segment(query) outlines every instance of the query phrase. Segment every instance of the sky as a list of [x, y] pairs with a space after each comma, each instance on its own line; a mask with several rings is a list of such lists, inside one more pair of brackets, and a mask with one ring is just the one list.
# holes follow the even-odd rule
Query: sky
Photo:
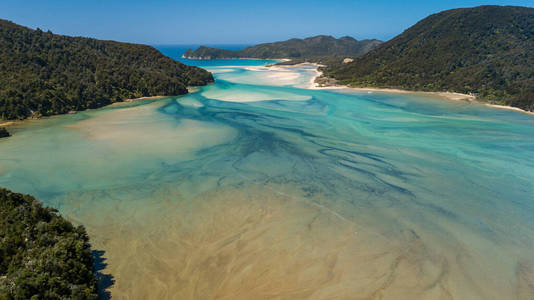
[[156, 45], [161, 44], [251, 44], [284, 40], [295, 37], [302, 38], [322, 34], [338, 37], [349, 35], [357, 39], [376, 38], [385, 41], [395, 36], [428, 15], [447, 9], [491, 4], [500, 5], [513, 5], [534, 7], [534, 0], [526, 1], [484, 1], [450, 0], [446, 1], [422, 0], [329, 0], [293, 0], [252, 1], [248, 0], [153, 0], [149, 1], [131, 0], [0, 0], [0, 17], [31, 28], [39, 28], [61, 34]]

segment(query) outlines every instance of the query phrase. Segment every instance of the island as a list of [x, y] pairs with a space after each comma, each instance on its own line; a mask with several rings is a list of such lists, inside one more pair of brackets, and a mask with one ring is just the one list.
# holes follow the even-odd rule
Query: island
[[187, 86], [205, 85], [214, 82], [212, 74], [200, 68], [186, 65], [165, 56], [151, 46], [110, 41], [104, 41], [82, 37], [72, 37], [45, 32], [39, 29], [33, 30], [5, 20], [0, 20], [0, 120], [34, 118], [100, 107], [127, 99], [162, 95], [169, 96], [187, 94]]
[[322, 68], [323, 76], [319, 81], [356, 87], [392, 88], [419, 91], [447, 91], [474, 95], [480, 100], [495, 104], [515, 107], [528, 111], [534, 111], [534, 8], [506, 6], [479, 6], [481, 7], [453, 9], [434, 14], [422, 20], [396, 37], [373, 50], [349, 63], [334, 63]]

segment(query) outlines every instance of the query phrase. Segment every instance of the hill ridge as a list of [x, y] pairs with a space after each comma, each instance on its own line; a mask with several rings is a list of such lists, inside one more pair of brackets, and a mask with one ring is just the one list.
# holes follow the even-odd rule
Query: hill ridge
[[381, 41], [373, 39], [363, 40], [359, 41], [349, 36], [345, 36], [338, 39], [330, 35], [318, 35], [302, 39], [294, 38], [284, 41], [280, 41], [268, 43], [263, 43], [240, 50], [229, 50], [203, 46], [199, 47], [195, 50], [190, 49], [184, 53], [183, 57], [193, 59], [212, 59], [235, 58], [281, 59], [282, 58], [297, 59], [330, 56], [340, 56], [357, 57], [367, 52], [380, 44]]
[[70, 111], [99, 107], [127, 99], [163, 95], [170, 96], [186, 94], [188, 85], [203, 85], [213, 82], [212, 74], [198, 67], [187, 66], [164, 55], [151, 46], [113, 41], [104, 41], [91, 38], [59, 35], [37, 29], [31, 29], [6, 20], [0, 20], [0, 120], [21, 119], [66, 113]]
[[492, 103], [517, 107], [529, 111], [534, 111], [534, 8], [514, 6], [504, 6], [489, 5], [470, 8], [461, 8], [443, 11], [426, 17], [402, 33], [348, 64], [334, 64], [324, 68], [324, 76], [336, 79], [341, 84], [360, 87], [398, 88], [410, 90], [431, 91], [448, 91], [469, 94], [475, 94], [478, 98]]

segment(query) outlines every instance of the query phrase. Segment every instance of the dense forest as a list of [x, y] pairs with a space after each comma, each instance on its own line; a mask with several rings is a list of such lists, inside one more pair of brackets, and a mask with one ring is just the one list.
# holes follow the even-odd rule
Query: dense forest
[[244, 58], [257, 58], [261, 59], [278, 58], [284, 58], [297, 59], [333, 56], [358, 57], [368, 52], [372, 49], [378, 46], [381, 42], [377, 40], [366, 40], [358, 41], [351, 37], [344, 37], [337, 39], [331, 36], [320, 35], [303, 39], [291, 39], [286, 41], [260, 44], [236, 51], [223, 49], [211, 48], [203, 46], [194, 51], [190, 49], [184, 54], [184, 58], [201, 59]]
[[85, 230], [82, 226], [75, 227], [68, 221], [58, 215], [54, 209], [42, 206], [40, 202], [31, 196], [11, 192], [0, 187], [0, 299], [97, 299], [96, 279], [93, 270], [93, 261], [88, 237]]
[[475, 94], [478, 98], [494, 103], [518, 107], [530, 111], [534, 111], [534, 8], [489, 6], [448, 10], [429, 16], [390, 41], [384, 43], [372, 51], [348, 64], [333, 64], [324, 69], [325, 76], [336, 79], [339, 83], [355, 86], [398, 88], [428, 91], [450, 91]]
[[81, 110], [100, 107], [115, 102], [130, 98], [160, 95], [178, 95], [187, 93], [187, 85], [203, 85], [213, 82], [213, 76], [208, 72], [199, 68], [185, 65], [165, 56], [150, 46], [107, 41], [78, 37], [70, 37], [26, 28], [5, 20], [0, 20], [0, 119], [19, 119], [65, 113], [74, 110]]

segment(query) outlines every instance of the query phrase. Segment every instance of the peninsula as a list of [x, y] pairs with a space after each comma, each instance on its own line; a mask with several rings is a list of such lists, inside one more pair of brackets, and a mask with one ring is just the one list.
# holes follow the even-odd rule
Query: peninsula
[[515, 107], [528, 111], [534, 111], [534, 8], [505, 6], [479, 6], [481, 7], [453, 9], [434, 14], [422, 20], [401, 34], [352, 62], [330, 64], [322, 69], [324, 78], [319, 80], [354, 87], [368, 87], [401, 89], [417, 91], [452, 92], [474, 95], [480, 100], [495, 104]]
[[59, 114], [100, 107], [127, 99], [163, 95], [181, 95], [187, 93], [187, 86], [205, 85], [214, 82], [211, 73], [197, 67], [185, 65], [165, 56], [151, 46], [60, 35], [27, 28], [5, 20], [0, 20], [0, 120], [21, 119]]

